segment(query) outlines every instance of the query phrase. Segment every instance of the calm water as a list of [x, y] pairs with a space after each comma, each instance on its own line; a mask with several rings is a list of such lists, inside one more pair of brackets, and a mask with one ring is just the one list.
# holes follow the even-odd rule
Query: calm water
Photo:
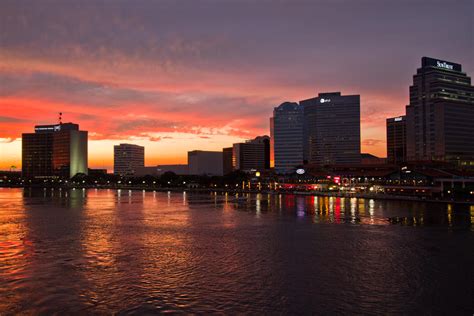
[[164, 312], [285, 313], [313, 313], [324, 314], [343, 313], [386, 314], [395, 313], [474, 314], [474, 206], [461, 206], [390, 201], [294, 196], [247, 195], [239, 197], [220, 194], [195, 194], [102, 190], [75, 191], [0, 189], [0, 314], [27, 313], [113, 313], [134, 314]]

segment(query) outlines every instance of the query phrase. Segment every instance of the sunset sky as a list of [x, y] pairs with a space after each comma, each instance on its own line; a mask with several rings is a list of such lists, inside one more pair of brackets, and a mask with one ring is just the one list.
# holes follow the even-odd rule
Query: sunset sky
[[21, 168], [21, 132], [32, 132], [35, 124], [55, 124], [59, 113], [63, 112], [63, 122], [73, 122], [89, 132], [89, 167], [111, 169], [113, 164], [113, 145], [125, 142], [146, 145], [146, 164], [185, 163], [188, 149], [219, 150], [238, 141], [269, 133], [269, 121], [273, 108], [285, 101], [298, 101], [315, 96], [320, 92], [340, 91], [344, 94], [361, 94], [362, 151], [385, 157], [385, 118], [402, 114], [408, 101], [408, 88], [423, 55], [460, 63], [469, 76], [474, 75], [473, 24], [474, 1], [460, 1], [146, 1], [0, 1], [0, 169], [9, 169], [12, 164]]

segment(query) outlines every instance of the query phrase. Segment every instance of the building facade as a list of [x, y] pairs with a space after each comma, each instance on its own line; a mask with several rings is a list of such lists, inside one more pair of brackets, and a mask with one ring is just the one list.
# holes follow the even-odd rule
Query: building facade
[[122, 176], [132, 176], [136, 173], [139, 168], [143, 168], [145, 163], [145, 147], [133, 144], [120, 144], [114, 146], [114, 174]]
[[190, 175], [200, 175], [219, 176], [223, 176], [223, 152], [221, 151], [217, 152], [213, 151], [204, 151], [197, 150], [193, 151], [188, 151], [188, 169]]
[[249, 140], [244, 143], [239, 143], [233, 144], [232, 159], [232, 170], [240, 170], [248, 172], [250, 171], [261, 170], [269, 169], [270, 163], [270, 137], [266, 136], [259, 136], [252, 140]]
[[261, 136], [257, 136], [254, 140], [247, 141], [250, 142], [255, 143], [259, 143], [264, 145], [264, 169], [270, 169], [270, 156], [271, 158], [270, 151], [271, 141], [269, 136], [265, 135]]
[[22, 172], [24, 177], [33, 177], [37, 178], [48, 177], [53, 177], [70, 178], [79, 173], [88, 174], [88, 131], [79, 131], [79, 125], [71, 123], [63, 123], [54, 125], [39, 125], [35, 126], [35, 133], [26, 133], [22, 134]]
[[398, 116], [400, 117], [387, 118], [386, 122], [387, 156], [387, 163], [392, 164], [400, 164], [406, 162], [406, 116]]
[[304, 110], [304, 160], [309, 163], [319, 165], [350, 164], [360, 164], [361, 160], [360, 143], [360, 95], [352, 95], [342, 96], [340, 92], [332, 93], [320, 93], [317, 97], [301, 101], [300, 103]]
[[298, 103], [286, 102], [274, 109], [273, 116], [270, 120], [271, 130], [271, 138], [272, 148], [271, 148], [275, 172], [282, 174], [291, 173], [299, 166], [303, 164], [303, 151], [304, 147], [303, 130], [303, 109]]
[[223, 148], [223, 174], [225, 175], [231, 173], [233, 170], [234, 172], [233, 165], [233, 147], [226, 147], [228, 148]]
[[407, 161], [431, 161], [435, 160], [451, 162], [461, 165], [474, 166], [474, 90], [471, 84], [471, 78], [464, 73], [460, 64], [427, 57], [423, 57], [421, 66], [413, 77], [413, 83], [410, 87], [410, 102], [406, 109], [406, 136]]

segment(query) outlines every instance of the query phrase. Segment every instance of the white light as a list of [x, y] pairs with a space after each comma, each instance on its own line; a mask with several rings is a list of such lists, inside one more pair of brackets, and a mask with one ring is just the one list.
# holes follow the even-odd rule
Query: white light
[[296, 172], [297, 174], [301, 175], [305, 173], [305, 170], [301, 168], [299, 169], [297, 169]]
[[445, 62], [443, 62], [437, 61], [437, 67], [443, 68], [451, 70], [453, 70], [453, 65], [448, 64]]

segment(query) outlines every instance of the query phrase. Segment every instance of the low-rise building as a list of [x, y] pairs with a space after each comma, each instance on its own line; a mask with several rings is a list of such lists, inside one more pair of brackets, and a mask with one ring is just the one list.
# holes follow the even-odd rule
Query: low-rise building
[[195, 150], [188, 152], [188, 166], [190, 175], [198, 175], [223, 176], [223, 152], [221, 151], [217, 152], [213, 151], [207, 151]]

